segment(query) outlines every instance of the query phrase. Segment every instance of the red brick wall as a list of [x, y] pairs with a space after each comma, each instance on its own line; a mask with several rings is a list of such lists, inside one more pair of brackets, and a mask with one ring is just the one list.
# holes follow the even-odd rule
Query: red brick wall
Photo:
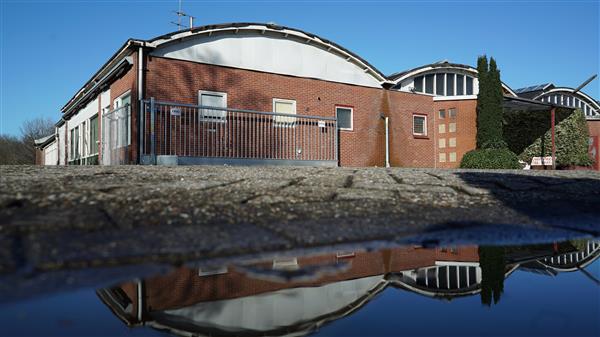
[[595, 145], [596, 155], [594, 159], [595, 161], [593, 168], [597, 170], [600, 170], [600, 120], [588, 120], [587, 122], [589, 131], [589, 135], [590, 137], [595, 139]]
[[[145, 294], [144, 308], [148, 312], [186, 307], [197, 303], [229, 299], [250, 296], [298, 287], [316, 287], [343, 281], [393, 273], [421, 268], [434, 266], [439, 261], [479, 262], [478, 247], [474, 246], [468, 246], [452, 250], [446, 249], [429, 249], [408, 247], [388, 249], [370, 252], [357, 252], [354, 257], [338, 260], [334, 254], [329, 254], [307, 257], [301, 257], [297, 259], [298, 265], [302, 268], [309, 266], [334, 266], [339, 263], [345, 263], [349, 264], [348, 268], [332, 274], [324, 274], [310, 280], [300, 281], [281, 282], [274, 280], [255, 278], [233, 267], [229, 267], [227, 273], [200, 277], [197, 270], [184, 267], [175, 270], [165, 275], [156, 276], [144, 280]], [[133, 303], [137, 303], [137, 295], [134, 283], [126, 283], [120, 286]], [[267, 261], [253, 265], [267, 269], [271, 269], [272, 261]]]
[[[459, 167], [462, 156], [469, 151], [475, 149], [476, 145], [476, 111], [477, 99], [471, 99], [469, 100], [435, 101], [434, 106], [435, 124], [434, 128], [435, 134], [435, 155], [437, 168], [455, 168]], [[448, 110], [453, 108], [456, 109], [456, 118], [450, 118]], [[446, 154], [446, 163], [440, 162], [439, 153]], [[446, 117], [443, 119], [439, 119], [439, 110], [445, 110]], [[450, 123], [455, 123], [456, 127], [456, 132], [449, 132]], [[445, 139], [445, 148], [439, 148], [439, 139]], [[451, 152], [456, 154], [456, 161], [452, 162], [449, 160]], [[456, 138], [456, 146], [451, 147], [449, 143], [451, 138]], [[439, 125], [441, 124], [445, 125], [445, 132], [440, 134]]]
[[38, 165], [45, 165], [45, 156], [44, 151], [36, 147], [34, 150], [35, 154], [35, 164]]
[[[407, 93], [391, 92], [382, 89], [357, 86], [304, 78], [259, 72], [157, 57], [153, 57], [148, 60], [146, 82], [146, 98], [153, 97], [158, 100], [198, 104], [198, 90], [228, 92], [228, 107], [264, 111], [272, 111], [272, 98], [292, 99], [296, 101], [297, 114], [335, 117], [335, 105], [353, 106], [353, 131], [340, 131], [341, 166], [383, 166], [385, 159], [385, 138], [384, 122], [380, 114], [389, 109], [391, 124], [398, 123], [405, 124], [409, 112], [431, 113], [431, 97]], [[412, 166], [431, 166], [433, 160], [427, 157], [419, 147], [413, 149], [411, 143], [426, 144], [427, 140], [414, 141], [410, 136], [405, 142], [405, 135], [399, 131], [407, 128], [398, 124], [396, 135], [401, 137], [395, 143], [395, 165]], [[408, 156], [414, 156], [408, 161], [403, 160]], [[432, 144], [430, 140], [427, 148], [432, 149]], [[390, 100], [384, 98], [389, 94]]]
[[[405, 167], [433, 167], [434, 163], [433, 152], [433, 102], [431, 96], [395, 91], [389, 91], [389, 118], [390, 140], [390, 162], [391, 166]], [[423, 115], [427, 116], [427, 136], [413, 136], [413, 114]]]
[[[130, 55], [133, 61], [133, 65], [128, 70], [128, 71], [112, 82], [110, 86], [110, 92], [111, 108], [112, 110], [114, 100], [128, 91], [131, 91], [131, 144], [125, 154], [127, 163], [137, 163], [138, 135], [138, 128], [137, 126], [139, 122], [137, 116], [138, 106], [137, 83], [137, 65], [138, 61], [137, 52], [134, 52]], [[103, 130], [99, 130], [99, 139], [101, 139], [101, 135], [103, 135]], [[100, 104], [104, 105], [104, 101]]]

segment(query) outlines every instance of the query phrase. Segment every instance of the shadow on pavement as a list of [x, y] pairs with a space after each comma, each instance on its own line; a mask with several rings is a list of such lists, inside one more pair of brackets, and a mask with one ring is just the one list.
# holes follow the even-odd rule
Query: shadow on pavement
[[559, 229], [565, 229], [595, 236], [600, 235], [600, 180], [585, 178], [552, 177], [501, 172], [457, 172], [456, 175], [472, 187], [489, 190], [493, 197], [508, 207], [528, 217], [544, 226], [549, 226]]

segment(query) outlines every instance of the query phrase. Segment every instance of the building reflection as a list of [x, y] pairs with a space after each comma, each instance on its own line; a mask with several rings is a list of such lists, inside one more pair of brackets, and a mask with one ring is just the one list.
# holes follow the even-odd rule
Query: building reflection
[[[436, 299], [451, 300], [456, 297], [479, 295], [483, 304], [499, 303], [504, 286], [504, 280], [517, 269], [551, 276], [563, 272], [582, 271], [600, 255], [600, 241], [573, 241], [545, 245], [498, 247], [468, 247], [428, 249], [419, 247], [390, 248], [377, 251], [345, 252], [302, 257], [289, 257], [257, 263], [236, 264], [221, 268], [202, 269], [182, 267], [167, 274], [130, 282], [97, 291], [101, 300], [128, 326], [148, 326], [180, 335], [238, 336], [264, 336], [305, 335], [331, 321], [344, 317], [359, 309], [389, 286]], [[593, 275], [587, 274], [595, 283], [599, 282]]]

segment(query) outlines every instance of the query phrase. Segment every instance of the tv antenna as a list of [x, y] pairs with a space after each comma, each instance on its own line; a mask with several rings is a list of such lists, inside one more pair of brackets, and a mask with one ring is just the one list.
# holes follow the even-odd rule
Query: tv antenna
[[[182, 10], [182, 0], [178, 0], [178, 10], [173, 12], [177, 15], [177, 22], [171, 21], [170, 23], [175, 25], [179, 28], [177, 29], [180, 30], [187, 28], [191, 29], [194, 27], [193, 23], [194, 17], [190, 15], [189, 15]], [[189, 20], [189, 26], [186, 26], [186, 25], [182, 23], [182, 18], [183, 18], [188, 16]]]

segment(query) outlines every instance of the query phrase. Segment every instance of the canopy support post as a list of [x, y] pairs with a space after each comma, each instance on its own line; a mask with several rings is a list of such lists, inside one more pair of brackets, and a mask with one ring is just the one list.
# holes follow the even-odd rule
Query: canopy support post
[[552, 169], [555, 170], [556, 168], [556, 153], [555, 132], [555, 114], [556, 108], [552, 106], [551, 111], [551, 130], [552, 160]]

